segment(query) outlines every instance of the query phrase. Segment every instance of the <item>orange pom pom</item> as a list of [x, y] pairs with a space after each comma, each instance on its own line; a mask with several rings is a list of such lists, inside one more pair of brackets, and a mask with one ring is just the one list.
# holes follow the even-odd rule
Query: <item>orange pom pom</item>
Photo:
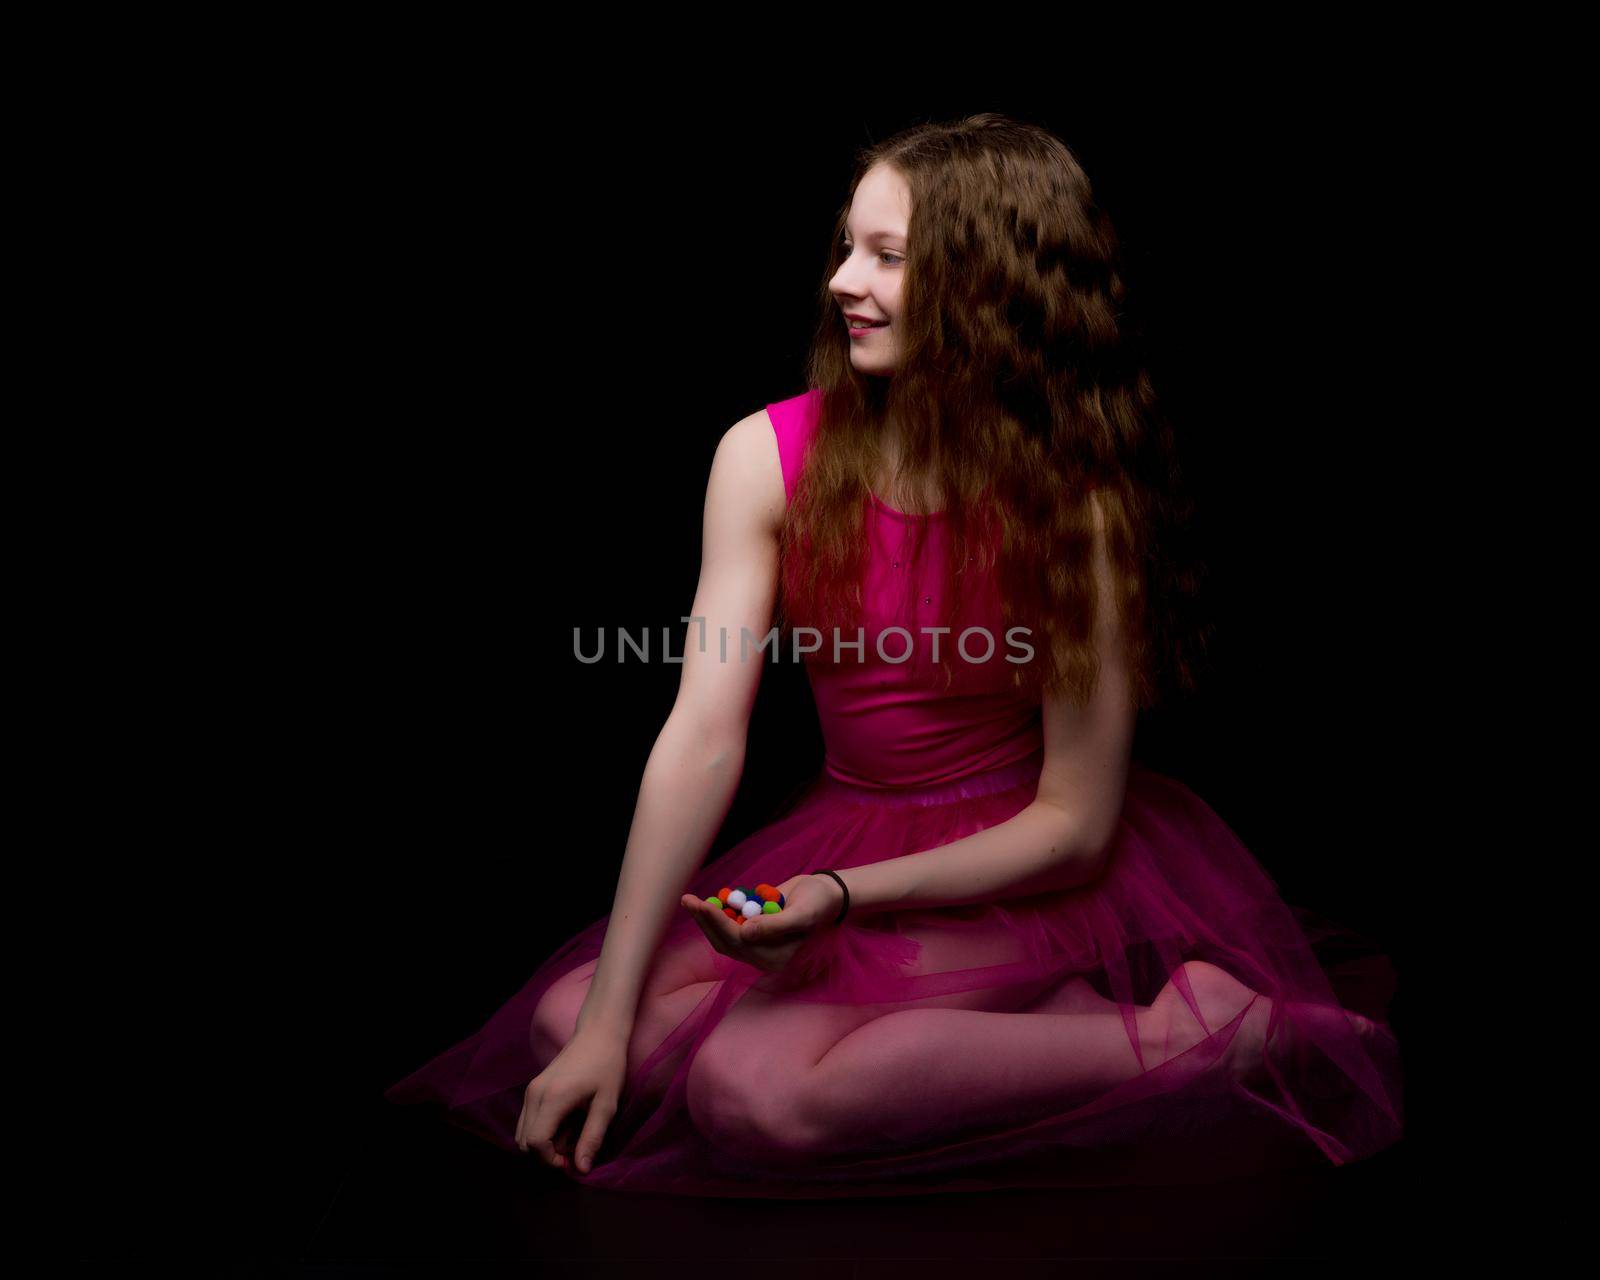
[[763, 900], [776, 901], [778, 897], [778, 890], [773, 886], [763, 882], [756, 887], [756, 892]]
[[723, 887], [716, 896], [725, 904], [732, 892], [732, 887]]

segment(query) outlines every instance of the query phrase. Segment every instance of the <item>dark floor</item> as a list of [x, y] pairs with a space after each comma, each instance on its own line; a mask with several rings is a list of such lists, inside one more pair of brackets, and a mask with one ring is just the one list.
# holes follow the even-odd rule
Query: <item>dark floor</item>
[[[747, 1256], [762, 1274], [814, 1274], [821, 1260], [840, 1276], [903, 1262], [909, 1275], [937, 1274], [944, 1260], [970, 1277], [976, 1258], [1004, 1263], [1008, 1275], [1056, 1262], [1115, 1264], [1119, 1276], [1142, 1259], [1152, 1274], [1170, 1273], [1173, 1263], [1207, 1260], [1199, 1274], [1222, 1274], [1270, 1260], [1345, 1263], [1371, 1257], [1375, 1239], [1405, 1239], [1414, 1229], [1405, 1143], [1360, 1164], [1256, 1181], [1197, 1187], [1095, 1191], [1039, 1190], [840, 1201], [699, 1200], [590, 1190], [417, 1110], [394, 1108], [370, 1116], [371, 1137], [358, 1142], [324, 1210], [307, 1228], [297, 1254], [305, 1274], [339, 1274], [339, 1264], [373, 1265], [404, 1260], [540, 1261], [540, 1274], [640, 1274], [640, 1266], [698, 1268]], [[732, 1254], [720, 1241], [734, 1216], [747, 1242]]]

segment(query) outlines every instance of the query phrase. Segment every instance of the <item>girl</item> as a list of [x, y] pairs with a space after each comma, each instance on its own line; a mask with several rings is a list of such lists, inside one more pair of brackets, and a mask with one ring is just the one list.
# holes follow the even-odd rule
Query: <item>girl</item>
[[[1334, 982], [1388, 971], [1384, 956], [1347, 931], [1292, 908], [1222, 820], [1184, 786], [1130, 759], [1137, 714], [1170, 689], [1190, 689], [1202, 643], [1168, 432], [1122, 326], [1115, 237], [1072, 153], [1048, 132], [983, 114], [952, 125], [920, 125], [863, 153], [840, 219], [805, 394], [771, 403], [728, 429], [713, 460], [705, 506], [703, 559], [676, 701], [647, 764], [612, 911], [559, 949], [480, 1031], [386, 1091], [391, 1101], [441, 1103], [452, 1122], [596, 1186], [689, 1194], [800, 1196], [1181, 1181], [1361, 1159], [1401, 1136], [1400, 1065], [1383, 983], [1368, 988], [1366, 1016], [1344, 1007]], [[735, 655], [771, 638], [805, 659], [827, 746], [824, 769], [789, 812], [701, 868], [737, 787], [761, 662]], [[1354, 958], [1336, 971], [1312, 947], [1331, 940]], [[729, 891], [783, 904], [756, 915]]]

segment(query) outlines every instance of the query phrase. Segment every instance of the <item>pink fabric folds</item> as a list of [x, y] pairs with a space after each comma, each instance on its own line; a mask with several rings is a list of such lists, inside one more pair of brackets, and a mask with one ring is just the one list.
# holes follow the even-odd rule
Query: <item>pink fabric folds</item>
[[[688, 918], [670, 926], [661, 956], [694, 958], [705, 993], [631, 1073], [618, 1114], [586, 1185], [677, 1194], [794, 1197], [1201, 1181], [1363, 1159], [1402, 1135], [1400, 1057], [1385, 1018], [1396, 975], [1380, 950], [1343, 928], [1285, 905], [1269, 877], [1218, 816], [1180, 782], [1135, 765], [1108, 869], [1099, 881], [1068, 892], [1002, 902], [865, 916], [822, 934], [802, 968], [776, 976], [719, 955]], [[1009, 818], [1033, 798], [1038, 758], [936, 787], [882, 791], [820, 777], [792, 810], [703, 868], [689, 889], [705, 897], [727, 884], [777, 882], [821, 866], [839, 869], [936, 847]], [[598, 957], [608, 917], [571, 939], [481, 1030], [389, 1089], [391, 1102], [435, 1104], [453, 1122], [511, 1151], [524, 1088], [555, 1053], [532, 1033], [535, 1011], [554, 983]], [[827, 1123], [813, 1127], [775, 1091], [796, 1067], [848, 1045], [861, 1050], [830, 1095], [804, 1098]], [[1201, 977], [1217, 970], [1273, 1004], [1266, 1037], [1245, 1037], [1249, 1008], [1224, 1021], [1209, 1008]], [[1206, 1033], [1181, 1010], [1167, 1025], [1189, 1029], [1166, 1054], [1145, 1035], [1153, 1007], [1172, 1007], [1186, 973], [1200, 1013], [1213, 1015]], [[934, 1036], [922, 1010], [948, 1021]]]

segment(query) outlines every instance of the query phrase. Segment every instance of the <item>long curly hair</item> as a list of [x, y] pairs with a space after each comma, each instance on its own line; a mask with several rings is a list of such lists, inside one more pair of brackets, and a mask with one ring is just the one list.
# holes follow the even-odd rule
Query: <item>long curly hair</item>
[[[986, 112], [951, 123], [921, 123], [858, 152], [849, 191], [839, 211], [818, 301], [818, 320], [807, 361], [807, 383], [821, 392], [820, 416], [782, 535], [778, 625], [854, 629], [860, 622], [865, 520], [885, 428], [892, 425], [901, 445], [896, 487], [906, 475], [926, 478], [943, 497], [950, 551], [943, 572], [957, 607], [975, 574], [994, 575], [1007, 627], [1028, 627], [1036, 658], [1014, 665], [1013, 684], [1031, 694], [1060, 691], [1081, 706], [1096, 688], [1099, 673], [1093, 638], [1097, 605], [1093, 553], [1097, 504], [1118, 589], [1116, 606], [1138, 708], [1152, 707], [1172, 691], [1192, 692], [1211, 630], [1198, 613], [1204, 567], [1192, 553], [1192, 502], [1183, 496], [1173, 439], [1137, 350], [1141, 341], [1124, 314], [1117, 238], [1072, 150], [1044, 128]], [[849, 207], [863, 175], [880, 163], [894, 167], [911, 191], [898, 363], [890, 378], [860, 374], [851, 365], [848, 336], [827, 284], [839, 269]]]

